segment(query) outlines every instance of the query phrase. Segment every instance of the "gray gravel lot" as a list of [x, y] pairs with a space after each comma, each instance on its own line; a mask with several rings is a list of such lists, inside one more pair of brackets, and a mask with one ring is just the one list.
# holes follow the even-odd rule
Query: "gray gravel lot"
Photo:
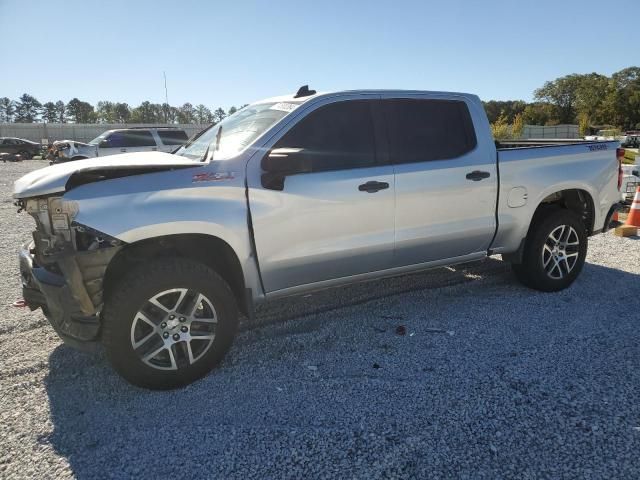
[[[82, 354], [62, 345], [40, 312], [10, 306], [20, 295], [16, 249], [30, 234], [32, 221], [25, 213], [18, 215], [10, 199], [13, 180], [30, 170], [47, 164], [39, 161], [0, 165], [0, 274], [0, 478], [127, 478], [198, 478], [640, 478], [640, 239], [601, 235], [591, 239], [588, 264], [572, 288], [553, 295], [525, 289], [516, 283], [507, 266], [498, 260], [364, 284], [281, 301], [260, 310], [255, 324], [245, 324], [223, 366], [201, 381], [177, 392], [149, 392], [128, 385], [111, 370], [102, 354]], [[407, 335], [396, 335], [396, 326], [406, 325]]]

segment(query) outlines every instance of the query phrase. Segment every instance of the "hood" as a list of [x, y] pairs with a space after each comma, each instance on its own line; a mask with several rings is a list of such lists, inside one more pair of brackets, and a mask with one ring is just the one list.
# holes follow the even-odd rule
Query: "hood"
[[[57, 164], [34, 171], [22, 177], [15, 182], [13, 197], [19, 199], [52, 194], [66, 191], [68, 183], [72, 176], [83, 173], [93, 174], [93, 181], [110, 178], [181, 168], [203, 166], [202, 162], [162, 152], [141, 152], [135, 153], [108, 156]], [[77, 184], [87, 183], [81, 181]]]

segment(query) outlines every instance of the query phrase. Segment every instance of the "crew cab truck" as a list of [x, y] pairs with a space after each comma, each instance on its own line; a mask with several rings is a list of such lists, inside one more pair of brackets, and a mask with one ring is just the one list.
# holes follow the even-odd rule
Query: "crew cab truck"
[[469, 94], [414, 91], [350, 91], [318, 94], [304, 86], [298, 93], [253, 103], [189, 141], [173, 154], [157, 152], [133, 153], [66, 163], [34, 171], [15, 182], [15, 199], [36, 221], [33, 239], [19, 254], [25, 302], [32, 309], [41, 308], [58, 334], [68, 343], [83, 347], [101, 341], [114, 368], [131, 383], [154, 389], [176, 388], [202, 377], [221, 361], [232, 342], [240, 313], [250, 317], [256, 304], [285, 296], [358, 281], [482, 259], [497, 254], [512, 263], [516, 278], [531, 288], [551, 292], [567, 288], [579, 274], [586, 258], [588, 237], [606, 230], [620, 198], [620, 153], [617, 142], [586, 143], [497, 149], [480, 100]]

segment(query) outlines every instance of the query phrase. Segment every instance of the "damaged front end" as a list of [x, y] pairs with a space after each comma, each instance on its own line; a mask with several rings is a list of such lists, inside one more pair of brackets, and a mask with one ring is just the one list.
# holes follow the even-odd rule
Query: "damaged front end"
[[73, 160], [97, 157], [98, 153], [97, 147], [98, 146], [71, 140], [62, 140], [53, 142], [52, 148], [50, 154], [50, 164], [61, 163]]
[[33, 241], [20, 250], [20, 266], [24, 300], [31, 310], [41, 308], [58, 334], [68, 343], [79, 346], [98, 339], [100, 328], [100, 313], [103, 302], [103, 279], [108, 264], [124, 245], [122, 241], [74, 221], [78, 208], [76, 202], [65, 200], [61, 197], [51, 196], [19, 200], [17, 204], [35, 219], [37, 227], [33, 234]]

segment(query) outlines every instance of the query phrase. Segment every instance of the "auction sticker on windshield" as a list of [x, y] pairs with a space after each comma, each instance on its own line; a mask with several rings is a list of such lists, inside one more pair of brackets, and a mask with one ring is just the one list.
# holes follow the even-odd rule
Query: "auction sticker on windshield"
[[292, 111], [299, 106], [299, 105], [295, 103], [280, 102], [271, 106], [270, 109], [275, 110], [290, 112]]

